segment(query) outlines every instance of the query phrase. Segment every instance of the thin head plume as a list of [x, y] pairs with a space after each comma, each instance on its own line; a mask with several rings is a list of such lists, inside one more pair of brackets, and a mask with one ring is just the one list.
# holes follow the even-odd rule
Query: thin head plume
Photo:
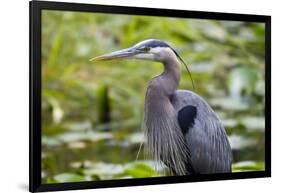
[[192, 84], [193, 89], [195, 90], [194, 82], [190, 71], [187, 66], [187, 65], [177, 52], [171, 47], [173, 51], [176, 55], [179, 60], [183, 63], [190, 77]]

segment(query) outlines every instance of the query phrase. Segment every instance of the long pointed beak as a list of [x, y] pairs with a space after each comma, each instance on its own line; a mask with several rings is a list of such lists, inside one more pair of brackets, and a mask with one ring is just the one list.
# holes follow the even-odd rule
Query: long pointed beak
[[117, 51], [107, 54], [106, 54], [92, 58], [92, 59], [89, 60], [91, 61], [103, 61], [112, 60], [116, 59], [129, 58], [137, 54], [138, 53], [136, 49], [132, 48], [127, 48], [129, 49], [125, 49]]

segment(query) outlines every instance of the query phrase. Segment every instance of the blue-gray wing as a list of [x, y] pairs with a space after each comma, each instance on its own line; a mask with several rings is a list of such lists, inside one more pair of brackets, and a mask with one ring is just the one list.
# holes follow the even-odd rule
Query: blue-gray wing
[[231, 148], [224, 128], [222, 124], [211, 108], [201, 97], [194, 93], [190, 91], [184, 90], [177, 90], [171, 98], [171, 102], [178, 113], [178, 118], [179, 124], [185, 136], [186, 142], [191, 154], [192, 165], [196, 173], [206, 174], [207, 173], [226, 173], [231, 172], [232, 154]]

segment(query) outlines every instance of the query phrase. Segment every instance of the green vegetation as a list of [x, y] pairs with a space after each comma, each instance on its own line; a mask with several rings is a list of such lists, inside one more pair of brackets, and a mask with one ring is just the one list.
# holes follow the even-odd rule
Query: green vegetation
[[[264, 25], [257, 23], [154, 17], [142, 16], [112, 15], [72, 12], [43, 11], [42, 16], [42, 162], [42, 177], [43, 183], [51, 183], [75, 181], [98, 180], [146, 177], [164, 175], [165, 172], [156, 172], [155, 165], [151, 159], [145, 157], [143, 147], [136, 161], [140, 145], [144, 141], [142, 125], [144, 98], [147, 84], [150, 79], [162, 72], [162, 64], [152, 62], [132, 60], [128, 61], [115, 61], [103, 63], [90, 63], [89, 59], [98, 55], [125, 48], [145, 39], [155, 38], [167, 41], [177, 50], [188, 65], [195, 83], [196, 92], [204, 98], [214, 109], [224, 124], [230, 139], [234, 157], [233, 171], [264, 170], [264, 37]], [[182, 67], [181, 89], [192, 89], [192, 85], [187, 72]]]

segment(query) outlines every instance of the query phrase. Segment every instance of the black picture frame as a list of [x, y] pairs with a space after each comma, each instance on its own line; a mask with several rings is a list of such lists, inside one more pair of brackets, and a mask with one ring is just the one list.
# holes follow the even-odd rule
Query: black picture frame
[[[174, 183], [193, 182], [204, 181], [223, 180], [252, 178], [271, 177], [271, 17], [266, 15], [254, 15], [226, 13], [210, 12], [194, 11], [147, 8], [133, 7], [115, 6], [58, 2], [36, 1], [29, 2], [30, 19], [30, 82], [30, 95], [29, 99], [30, 109], [30, 145], [29, 153], [30, 157], [29, 168], [29, 192], [53, 191], [100, 188], [131, 186]], [[114, 180], [65, 183], [51, 184], [42, 184], [41, 181], [41, 11], [45, 9], [50, 10], [74, 11], [87, 12], [114, 13], [118, 14], [158, 16], [185, 18], [194, 18], [205, 19], [224, 20], [239, 21], [260, 22], [265, 23], [265, 86], [265, 125], [265, 171], [258, 171], [231, 173], [212, 174], [185, 176], [174, 176], [146, 178]]]

